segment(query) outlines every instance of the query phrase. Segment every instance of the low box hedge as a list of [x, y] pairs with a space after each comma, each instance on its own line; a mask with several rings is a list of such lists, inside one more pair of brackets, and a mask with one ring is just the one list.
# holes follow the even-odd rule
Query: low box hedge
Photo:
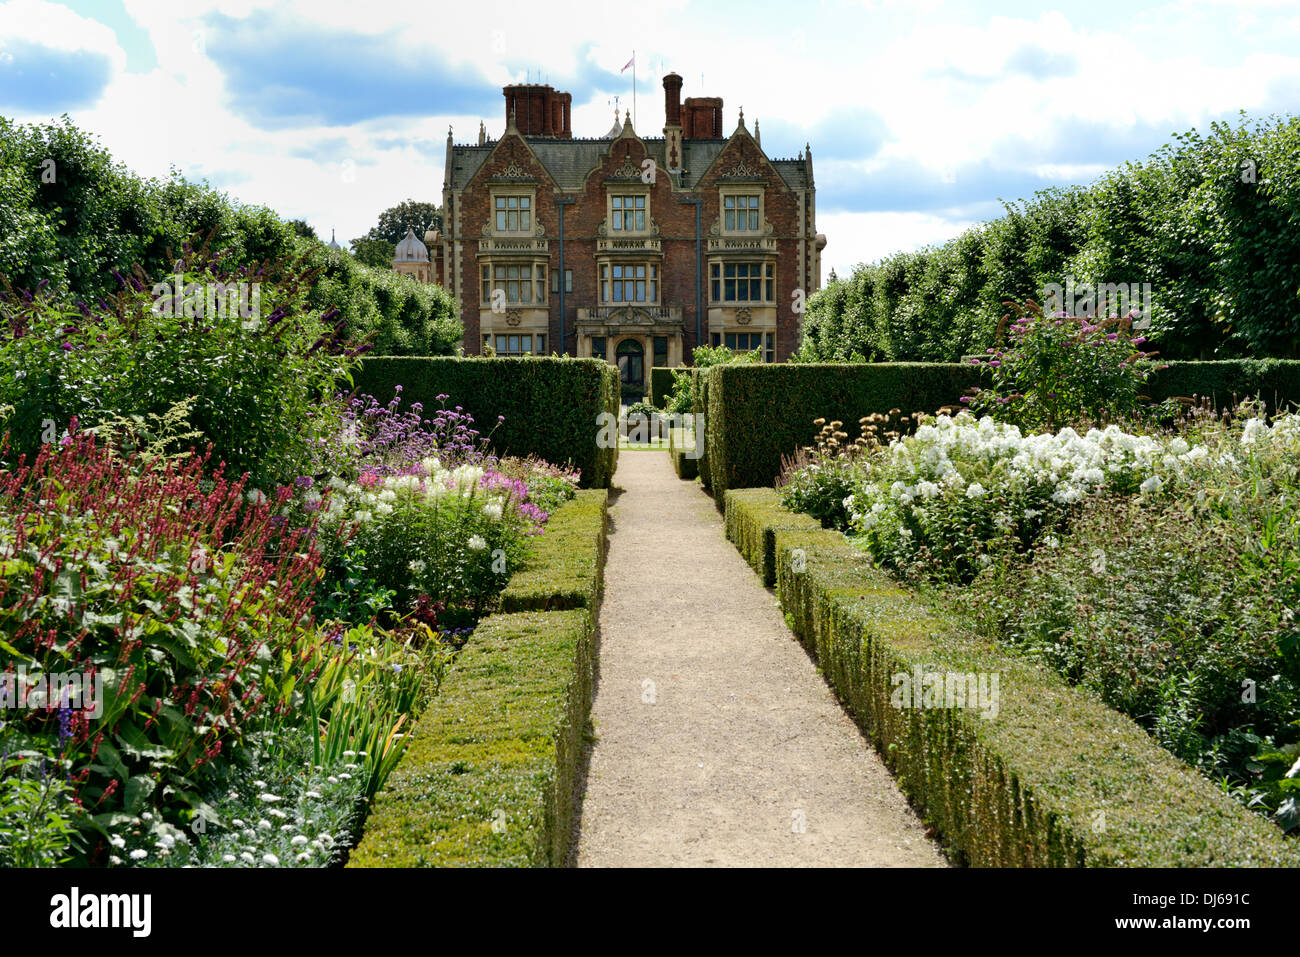
[[805, 514], [792, 512], [782, 507], [771, 489], [733, 489], [726, 492], [725, 521], [726, 535], [737, 547], [742, 555], [763, 581], [765, 588], [776, 585], [776, 561], [775, 544], [777, 531], [820, 531], [822, 526], [819, 521]]
[[839, 419], [851, 425], [845, 430], [856, 438], [858, 418], [899, 408], [906, 413], [917, 411], [933, 412], [944, 405], [954, 405], [969, 388], [980, 383], [984, 374], [979, 367], [954, 363], [799, 364], [763, 364], [737, 363], [709, 367], [702, 378], [706, 389], [708, 482], [719, 508], [723, 507], [727, 488], [771, 487], [780, 470], [781, 458], [812, 442], [818, 428], [812, 424], [816, 418]]
[[416, 725], [409, 749], [373, 804], [361, 843], [351, 855], [348, 867], [562, 866], [567, 851], [576, 805], [575, 785], [592, 688], [594, 638], [591, 615], [584, 609], [497, 615], [484, 620], [457, 658], [434, 701]]
[[599, 598], [605, 554], [607, 493], [604, 489], [579, 490], [574, 499], [557, 510], [548, 520], [545, 532], [534, 540], [528, 561], [510, 580], [501, 595], [501, 612], [511, 612], [582, 608], [595, 609]]
[[525, 456], [533, 453], [556, 465], [571, 464], [581, 470], [583, 487], [608, 488], [616, 466], [618, 448], [598, 448], [598, 416], [605, 411], [617, 418], [620, 404], [618, 368], [601, 360], [552, 357], [488, 358], [428, 357], [368, 357], [354, 374], [352, 383], [357, 391], [375, 396], [382, 405], [393, 399], [395, 386], [402, 386], [403, 406], [419, 400], [427, 410], [438, 408], [437, 395], [449, 394], [451, 406], [462, 405], [485, 435], [494, 428], [499, 414], [506, 417], [492, 436], [492, 447], [498, 454]]
[[[669, 454], [676, 475], [683, 480], [693, 480], [698, 476], [700, 458], [702, 450], [693, 448], [688, 449], [682, 447], [685, 443], [681, 429], [674, 428], [669, 430]], [[691, 441], [696, 441], [692, 436]]]
[[[974, 636], [875, 566], [868, 556], [831, 529], [782, 528], [775, 492], [757, 490], [727, 496], [728, 529], [755, 551], [756, 526], [773, 535], [779, 599], [793, 630], [817, 659], [827, 679], [868, 734], [904, 790], [958, 862], [979, 866], [1297, 866], [1300, 849], [1264, 818], [1245, 809], [1155, 743], [1136, 723], [1068, 684], [1055, 673]], [[917, 668], [954, 674], [998, 675], [998, 714], [991, 720], [966, 707], [895, 707], [895, 675], [914, 675]]]
[[350, 856], [348, 867], [563, 866], [577, 809], [576, 783], [593, 689], [595, 628], [605, 551], [606, 491], [590, 489], [554, 512], [526, 567], [515, 574], [506, 590], [512, 607], [544, 609], [497, 613], [483, 620], [455, 660], [432, 703], [413, 728], [410, 746], [372, 805], [360, 843]]

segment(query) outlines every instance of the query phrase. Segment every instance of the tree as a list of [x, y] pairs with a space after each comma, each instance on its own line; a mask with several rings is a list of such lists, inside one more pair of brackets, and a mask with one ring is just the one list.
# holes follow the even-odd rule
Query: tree
[[305, 220], [299, 219], [296, 219], [287, 221], [287, 224], [293, 231], [297, 235], [303, 238], [315, 240], [319, 238], [315, 231]]
[[351, 240], [352, 253], [357, 260], [366, 265], [382, 269], [391, 269], [395, 254], [395, 244], [385, 240], [366, 237]]
[[[417, 236], [422, 241], [425, 230], [442, 228], [442, 216], [440, 208], [436, 204], [409, 199], [380, 213], [377, 225], [368, 231], [364, 238], [372, 240], [382, 240], [394, 247], [406, 234], [408, 225], [413, 228]], [[391, 265], [392, 256], [390, 252], [386, 265]]]

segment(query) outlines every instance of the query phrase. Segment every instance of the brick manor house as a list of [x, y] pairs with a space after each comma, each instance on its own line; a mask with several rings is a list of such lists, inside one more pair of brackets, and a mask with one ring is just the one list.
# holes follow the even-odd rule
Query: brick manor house
[[820, 259], [826, 240], [815, 228], [815, 190], [810, 146], [796, 159], [773, 159], [764, 154], [757, 122], [751, 135], [742, 112], [734, 133], [724, 137], [721, 97], [681, 98], [682, 79], [673, 72], [663, 78], [666, 118], [662, 137], [641, 138], [626, 115], [603, 138], [575, 139], [570, 132], [571, 95], [542, 84], [505, 86], [506, 130], [499, 140], [489, 140], [481, 124], [477, 145], [455, 144], [448, 133], [443, 199], [444, 232], [427, 234], [433, 256], [411, 231], [397, 248], [394, 269], [445, 285], [460, 302], [466, 354], [559, 354], [604, 358], [619, 365], [626, 391], [646, 386], [649, 367], [683, 365], [700, 342], [762, 353], [765, 361], [784, 361], [797, 347], [803, 300], [820, 287]]

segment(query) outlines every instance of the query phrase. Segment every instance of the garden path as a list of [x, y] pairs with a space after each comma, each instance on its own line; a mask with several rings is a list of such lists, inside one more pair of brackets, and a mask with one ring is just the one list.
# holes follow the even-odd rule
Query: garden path
[[590, 749], [583, 804], [572, 854], [577, 866], [943, 866], [946, 861], [879, 758], [845, 712], [787, 626], [774, 597], [726, 539], [720, 515], [697, 483], [678, 480], [665, 452], [622, 451], [618, 467], [602, 608], [597, 686], [592, 715], [596, 739]]

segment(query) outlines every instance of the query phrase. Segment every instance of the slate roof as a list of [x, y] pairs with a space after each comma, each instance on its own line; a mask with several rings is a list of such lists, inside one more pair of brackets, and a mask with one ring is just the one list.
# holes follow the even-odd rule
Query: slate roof
[[[588, 139], [568, 139], [529, 136], [524, 138], [539, 160], [562, 189], [573, 190], [580, 189], [588, 173], [599, 164], [608, 151], [612, 142], [610, 138]], [[682, 186], [688, 186], [705, 172], [727, 143], [728, 139], [687, 139], [683, 144], [685, 175]], [[481, 167], [498, 141], [492, 141], [484, 145], [453, 145], [451, 189], [462, 189]], [[770, 160], [786, 184], [792, 188], [805, 188], [809, 185], [804, 162], [797, 159]], [[662, 168], [666, 167], [664, 138], [643, 138], [648, 153]]]

